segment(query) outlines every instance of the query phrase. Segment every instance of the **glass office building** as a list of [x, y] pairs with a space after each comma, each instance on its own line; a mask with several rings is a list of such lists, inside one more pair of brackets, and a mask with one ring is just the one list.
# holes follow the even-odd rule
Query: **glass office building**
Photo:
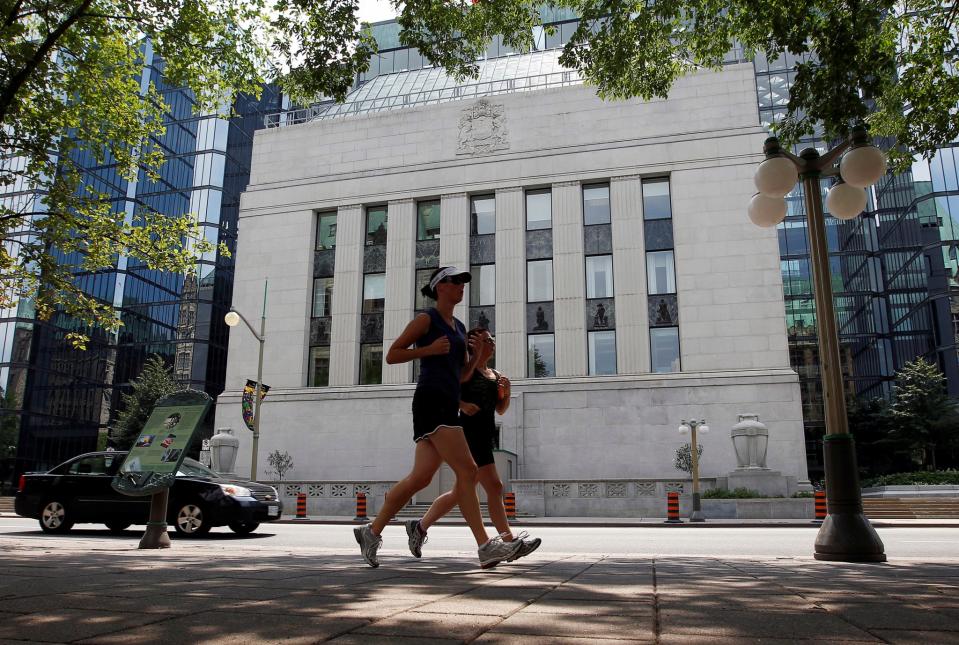
[[[149, 355], [161, 355], [181, 384], [216, 396], [224, 386], [228, 331], [222, 319], [231, 304], [234, 257], [225, 257], [214, 251], [199, 259], [196, 275], [186, 276], [151, 270], [129, 258], [120, 258], [114, 270], [76, 276], [84, 291], [116, 307], [123, 325], [114, 337], [98, 329], [87, 329], [60, 311], [47, 321], [37, 320], [27, 299], [14, 308], [0, 313], [0, 386], [4, 391], [5, 420], [18, 426], [19, 439], [15, 455], [7, 456], [7, 481], [17, 472], [48, 468], [82, 451], [95, 449], [99, 439], [118, 410], [122, 393], [139, 373]], [[142, 81], [153, 82], [168, 103], [164, 134], [152, 142], [166, 157], [156, 182], [141, 174], [134, 183], [123, 180], [111, 165], [97, 165], [82, 148], [76, 153], [79, 164], [86, 169], [85, 182], [112, 196], [114, 212], [131, 219], [135, 208], [145, 207], [172, 216], [197, 213], [203, 239], [235, 250], [239, 199], [248, 182], [253, 133], [263, 126], [263, 114], [281, 108], [281, 97], [273, 88], [266, 87], [260, 99], [242, 95], [233, 106], [237, 116], [229, 119], [195, 113], [191, 92], [165, 84], [163, 61], [154, 57], [147, 45]], [[92, 338], [86, 351], [75, 350], [63, 341], [66, 333], [80, 328]], [[4, 199], [32, 199], [39, 214], [43, 202], [25, 186], [17, 193], [7, 192]], [[64, 263], [75, 264], [75, 258], [62, 257]]]

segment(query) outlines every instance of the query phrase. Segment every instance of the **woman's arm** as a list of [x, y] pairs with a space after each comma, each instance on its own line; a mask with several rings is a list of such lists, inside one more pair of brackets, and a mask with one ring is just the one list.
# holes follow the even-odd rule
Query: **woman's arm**
[[449, 340], [444, 334], [430, 345], [425, 347], [410, 349], [411, 345], [428, 333], [430, 325], [430, 318], [428, 314], [421, 313], [416, 316], [406, 327], [399, 337], [393, 343], [387, 353], [386, 358], [387, 364], [393, 364], [402, 363], [426, 356], [448, 353], [450, 347]]
[[511, 397], [511, 383], [507, 377], [494, 370], [494, 372], [497, 376], [497, 386], [499, 389], [501, 383], [505, 384], [503, 388], [504, 393], [504, 397], [497, 402], [496, 411], [499, 415], [503, 415], [506, 412], [510, 405]]
[[476, 346], [477, 342], [475, 338], [467, 337], [467, 348], [464, 361], [464, 365], [461, 371], [460, 382], [465, 383], [471, 379], [476, 367], [479, 363], [481, 349]]

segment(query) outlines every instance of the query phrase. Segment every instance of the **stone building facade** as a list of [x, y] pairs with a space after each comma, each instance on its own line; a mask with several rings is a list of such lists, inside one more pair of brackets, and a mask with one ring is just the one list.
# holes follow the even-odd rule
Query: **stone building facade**
[[[374, 513], [382, 488], [407, 473], [413, 455], [411, 412], [415, 365], [384, 365], [381, 356], [423, 304], [417, 287], [435, 266], [469, 267], [475, 278], [456, 314], [469, 325], [486, 323], [497, 339], [496, 367], [513, 379], [513, 400], [500, 428], [499, 447], [510, 454], [507, 479], [537, 491], [537, 482], [567, 483], [597, 500], [644, 495], [686, 478], [673, 465], [675, 451], [685, 440], [675, 431], [681, 419], [706, 418], [714, 431], [703, 437], [702, 477], [715, 483], [737, 466], [728, 430], [742, 413], [758, 414], [770, 429], [768, 465], [788, 479], [792, 490], [807, 480], [798, 376], [790, 367], [776, 231], [754, 227], [745, 212], [765, 133], [758, 124], [753, 66], [741, 63], [682, 79], [667, 100], [606, 102], [576, 81], [531, 91], [503, 91], [457, 100], [457, 96], [387, 110], [365, 109], [256, 133], [250, 184], [241, 203], [233, 305], [252, 321], [262, 306], [264, 280], [269, 279], [264, 380], [272, 389], [262, 405], [259, 474], [263, 480], [267, 453], [280, 449], [294, 456], [293, 480], [311, 483], [318, 497], [369, 489]], [[251, 333], [238, 327], [230, 339], [226, 391], [217, 399], [216, 426], [241, 427], [241, 386], [257, 372], [257, 344]], [[237, 473], [249, 473], [251, 436], [241, 429]]]

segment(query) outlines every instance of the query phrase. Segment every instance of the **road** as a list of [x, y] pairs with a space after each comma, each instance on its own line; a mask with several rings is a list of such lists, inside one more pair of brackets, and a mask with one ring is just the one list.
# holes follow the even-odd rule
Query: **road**
[[[574, 554], [640, 557], [651, 556], [738, 557], [808, 557], [812, 555], [817, 528], [805, 527], [692, 528], [688, 527], [625, 528], [607, 527], [530, 527], [530, 533], [543, 539], [542, 551], [558, 556]], [[349, 554], [358, 551], [349, 525], [317, 525], [272, 524], [262, 526], [251, 536], [237, 537], [226, 528], [218, 528], [201, 540], [175, 540], [174, 548], [180, 549], [198, 541], [208, 546], [220, 545], [225, 550], [241, 546], [246, 551]], [[113, 536], [101, 525], [79, 525], [65, 536], [50, 536], [39, 531], [37, 521], [3, 516], [0, 520], [0, 547], [34, 545], [46, 549], [55, 549], [58, 544], [95, 549], [116, 549], [127, 543], [133, 549], [143, 529], [135, 526], [120, 536]], [[954, 528], [925, 528], [899, 527], [879, 528], [889, 559], [959, 560], [959, 529]], [[435, 526], [431, 531], [423, 555], [462, 555], [476, 553], [466, 526]], [[409, 557], [404, 529], [396, 524], [385, 531], [381, 558]]]

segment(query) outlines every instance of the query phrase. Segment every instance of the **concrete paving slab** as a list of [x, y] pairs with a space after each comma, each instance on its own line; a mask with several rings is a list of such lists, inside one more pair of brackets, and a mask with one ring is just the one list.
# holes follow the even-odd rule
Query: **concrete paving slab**
[[159, 614], [141, 614], [126, 612], [115, 612], [108, 610], [60, 609], [27, 614], [12, 615], [0, 621], [0, 639], [21, 639], [25, 636], [41, 641], [56, 642], [69, 642], [119, 631], [149, 622], [164, 620], [170, 616]]
[[709, 610], [697, 609], [673, 609], [659, 612], [659, 622], [662, 633], [669, 633], [742, 638], [773, 638], [814, 639], [824, 637], [854, 641], [875, 641], [875, 637], [839, 617], [820, 610], [774, 611], [732, 611], [725, 609]]
[[580, 614], [542, 613], [524, 610], [511, 616], [491, 630], [493, 634], [530, 634], [544, 636], [557, 636], [594, 639], [627, 637], [634, 640], [655, 641], [654, 621], [652, 616], [628, 616], [600, 615], [584, 616]]
[[933, 610], [924, 610], [921, 606], [896, 602], [878, 603], [857, 603], [854, 597], [846, 602], [819, 603], [821, 607], [851, 623], [871, 631], [885, 629], [901, 629], [943, 631], [953, 631], [959, 643], [959, 619], [942, 612]]
[[604, 639], [550, 636], [536, 636], [525, 634], [513, 634], [492, 632], [485, 634], [473, 642], [483, 645], [627, 645], [639, 643], [649, 643], [649, 640], [636, 640], [616, 638], [612, 639]]
[[402, 614], [382, 619], [355, 630], [355, 633], [385, 637], [404, 636], [439, 638], [454, 638], [462, 642], [472, 640], [501, 622], [503, 617], [494, 615], [445, 614], [434, 614], [407, 612]]
[[878, 630], [874, 633], [886, 642], [896, 645], [955, 645], [959, 640], [959, 633], [952, 631], [945, 632], [933, 631], [893, 630]]
[[271, 616], [258, 616], [257, 621], [250, 621], [248, 615], [225, 612], [201, 612], [190, 616], [180, 617], [111, 633], [80, 641], [84, 645], [139, 645], [150, 642], [168, 645], [190, 645], [200, 642], [213, 645], [247, 645], [251, 643], [311, 644], [357, 628], [367, 623], [357, 619], [340, 619], [316, 618], [301, 616], [294, 618], [279, 615]]

